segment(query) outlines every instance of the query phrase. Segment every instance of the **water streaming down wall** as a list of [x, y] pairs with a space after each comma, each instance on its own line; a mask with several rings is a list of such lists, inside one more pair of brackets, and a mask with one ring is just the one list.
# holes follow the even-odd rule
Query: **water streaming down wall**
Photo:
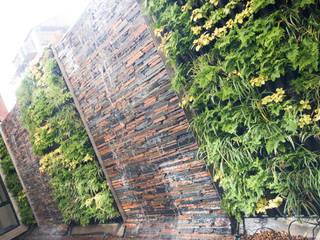
[[62, 217], [57, 205], [54, 201], [50, 194], [49, 177], [44, 173], [40, 173], [39, 168], [40, 167], [39, 162], [40, 158], [33, 153], [29, 137], [29, 133], [22, 127], [19, 120], [20, 114], [18, 107], [15, 107], [6, 117], [1, 124], [1, 134], [4, 140], [22, 184], [39, 227], [48, 234], [58, 235], [66, 233], [67, 227], [62, 221]]
[[198, 148], [183, 110], [179, 106], [179, 100], [176, 94], [171, 88], [169, 76], [155, 46], [138, 3], [134, 0], [100, 0], [92, 3], [75, 26], [66, 35], [56, 47], [56, 57], [72, 92], [79, 112], [87, 128], [88, 133], [96, 149], [97, 155], [104, 169], [127, 227], [127, 237], [152, 237], [158, 239], [207, 239], [230, 239], [230, 223], [225, 213], [221, 211], [219, 198], [203, 160], [195, 158]]
[[[179, 100], [176, 94], [171, 88], [170, 80], [163, 62], [158, 53], [138, 3], [134, 0], [101, 0], [91, 3], [78, 22], [65, 36], [55, 49], [56, 59], [60, 66], [101, 164], [126, 225], [126, 236], [136, 239], [145, 237], [159, 239], [230, 239], [230, 221], [220, 207], [220, 201], [204, 162], [196, 158], [198, 147], [191, 132], [184, 111], [179, 106]], [[39, 158], [33, 154], [28, 134], [19, 124], [19, 111], [16, 107], [2, 123], [3, 134], [31, 205], [39, 225], [46, 227], [48, 232], [55, 230], [55, 234], [65, 233], [67, 227], [61, 223], [61, 215], [50, 194], [47, 175], [39, 173]]]

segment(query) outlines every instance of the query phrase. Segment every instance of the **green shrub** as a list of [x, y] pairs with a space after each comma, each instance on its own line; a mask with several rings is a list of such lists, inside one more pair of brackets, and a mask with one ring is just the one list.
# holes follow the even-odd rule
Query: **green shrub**
[[192, 126], [200, 145], [200, 153], [213, 168], [214, 181], [218, 181], [223, 190], [223, 206], [226, 211], [240, 220], [243, 215], [247, 216], [266, 212], [281, 205], [286, 214], [297, 216], [319, 214], [320, 204], [320, 189], [318, 185], [320, 177], [319, 139], [320, 133], [319, 123], [320, 117], [319, 92], [320, 82], [319, 66], [320, 12], [319, 1], [314, 0], [296, 1], [253, 0], [249, 1], [196, 0], [182, 1], [165, 1], [149, 0], [147, 7], [149, 14], [155, 18], [155, 33], [162, 41], [160, 48], [166, 55], [175, 71], [173, 87], [184, 96], [181, 105], [192, 110], [194, 116]]
[[46, 50], [39, 62], [31, 68], [30, 73], [23, 81], [21, 86], [17, 93], [18, 102], [21, 112], [21, 119], [24, 126], [30, 133], [34, 153], [41, 156], [40, 165], [40, 172], [47, 172], [50, 177], [51, 193], [56, 201], [66, 223], [76, 222], [86, 226], [93, 219], [102, 223], [119, 215], [109, 188], [97, 160], [83, 124], [75, 108], [71, 95], [67, 89], [51, 50]]

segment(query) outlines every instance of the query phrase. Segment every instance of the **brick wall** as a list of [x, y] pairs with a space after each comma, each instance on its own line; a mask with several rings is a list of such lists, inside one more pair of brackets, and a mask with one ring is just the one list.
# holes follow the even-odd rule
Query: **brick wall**
[[8, 113], [7, 109], [5, 105], [1, 95], [0, 96], [0, 122], [4, 120], [4, 119]]
[[230, 223], [225, 213], [221, 211], [219, 198], [203, 160], [197, 160], [196, 153], [198, 148], [183, 110], [179, 106], [179, 100], [175, 92], [171, 90], [170, 80], [164, 65], [158, 53], [139, 6], [135, 0], [99, 0], [91, 4], [78, 22], [56, 47], [56, 57], [74, 96], [76, 104], [96, 149], [98, 157], [110, 182], [127, 227], [127, 237], [152, 237], [158, 239], [230, 239]]
[[61, 214], [57, 207], [57, 205], [53, 200], [50, 194], [49, 184], [47, 175], [39, 172], [39, 157], [32, 152], [32, 147], [30, 143], [28, 132], [22, 128], [19, 122], [19, 111], [16, 106], [7, 116], [1, 125], [2, 134], [15, 167], [34, 214], [37, 222], [40, 227], [46, 231], [51, 232], [54, 228], [57, 234], [62, 233], [66, 231], [66, 226], [62, 224], [62, 219]]

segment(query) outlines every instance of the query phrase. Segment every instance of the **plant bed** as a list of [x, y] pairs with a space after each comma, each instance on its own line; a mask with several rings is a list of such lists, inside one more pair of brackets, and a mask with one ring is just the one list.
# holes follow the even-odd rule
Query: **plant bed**
[[154, 21], [154, 34], [161, 43], [158, 48], [164, 54], [173, 70], [172, 86], [181, 96], [180, 106], [193, 115], [191, 126], [198, 141], [200, 158], [204, 158], [208, 166], [212, 166], [213, 179], [223, 191], [222, 196], [222, 207], [230, 215], [240, 222], [242, 217], [268, 215], [277, 208], [281, 215], [308, 216], [319, 215], [320, 204], [319, 189], [316, 183], [320, 175], [319, 145], [320, 141], [320, 103], [319, 99], [320, 73], [319, 37], [320, 15], [320, 1], [274, 1], [254, 0], [246, 1], [198, 0], [182, 1], [164, 0], [147, 0], [146, 5], [147, 12]]
[[63, 217], [63, 221], [67, 224], [80, 224], [84, 227], [92, 222], [105, 223], [106, 221], [120, 216], [108, 185], [94, 152], [84, 126], [76, 109], [71, 95], [65, 83], [51, 49], [46, 49], [37, 63], [31, 67], [30, 72], [24, 78], [20, 87], [17, 92], [18, 105], [21, 112], [21, 122], [25, 129], [30, 133], [31, 143], [33, 146], [33, 152], [41, 158], [39, 163], [40, 167], [40, 172], [48, 174], [50, 180], [51, 192], [50, 193], [57, 203]]
[[261, 232], [251, 235], [240, 235], [240, 239], [243, 240], [243, 239], [250, 240], [307, 240], [308, 238], [300, 236], [290, 236], [288, 233], [284, 232], [265, 231], [261, 231]]

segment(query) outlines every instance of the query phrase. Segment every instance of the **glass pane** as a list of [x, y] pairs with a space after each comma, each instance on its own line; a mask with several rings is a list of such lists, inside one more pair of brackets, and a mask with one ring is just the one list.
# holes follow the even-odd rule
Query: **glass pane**
[[12, 208], [10, 204], [8, 204], [0, 208], [0, 235], [3, 233], [7, 232], [10, 229], [19, 225], [17, 221], [14, 213]]
[[7, 202], [8, 200], [5, 193], [1, 183], [1, 180], [0, 182], [0, 204], [4, 202]]

